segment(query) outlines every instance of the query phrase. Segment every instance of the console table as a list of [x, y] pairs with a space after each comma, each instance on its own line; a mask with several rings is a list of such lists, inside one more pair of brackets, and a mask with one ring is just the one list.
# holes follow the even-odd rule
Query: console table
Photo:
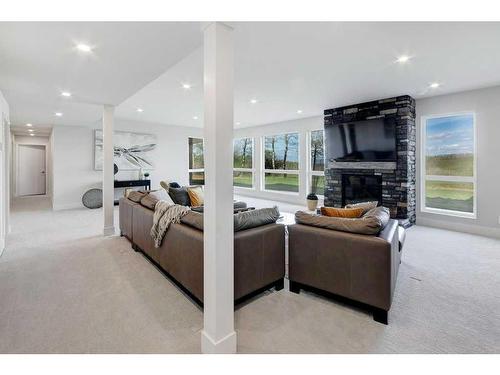
[[[143, 180], [115, 180], [114, 183], [114, 189], [118, 188], [137, 187], [144, 187], [148, 190], [151, 190], [151, 182], [148, 178]], [[118, 205], [119, 201], [115, 199], [115, 205]]]

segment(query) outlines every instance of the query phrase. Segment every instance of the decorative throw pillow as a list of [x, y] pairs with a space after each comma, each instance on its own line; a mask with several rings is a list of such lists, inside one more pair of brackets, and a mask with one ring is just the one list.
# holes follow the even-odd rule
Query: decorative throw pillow
[[160, 185], [167, 193], [169, 190], [169, 182], [167, 180], [163, 180], [161, 182], [160, 180]]
[[176, 188], [170, 187], [168, 194], [169, 194], [175, 204], [177, 204], [185, 206], [190, 206], [191, 204], [187, 189], [186, 187]]
[[195, 207], [197, 206], [201, 206], [204, 204], [204, 200], [203, 187], [201, 186], [196, 186], [194, 187], [188, 187], [187, 189], [189, 197], [191, 202], [191, 206]]
[[378, 206], [378, 202], [376, 201], [370, 201], [366, 202], [363, 202], [351, 204], [346, 205], [345, 208], [362, 208], [363, 210], [363, 215], [372, 209]]
[[144, 196], [145, 194], [144, 192], [136, 191], [131, 191], [128, 195], [128, 199], [132, 200], [134, 202], [139, 203]]
[[276, 222], [280, 218], [280, 213], [277, 206], [272, 207], [274, 208], [265, 208], [247, 211], [235, 214], [234, 217], [234, 231], [237, 232], [243, 230], [257, 227]]
[[363, 208], [343, 208], [325, 207], [321, 207], [321, 214], [325, 216], [333, 217], [346, 218], [360, 218], [363, 214]]

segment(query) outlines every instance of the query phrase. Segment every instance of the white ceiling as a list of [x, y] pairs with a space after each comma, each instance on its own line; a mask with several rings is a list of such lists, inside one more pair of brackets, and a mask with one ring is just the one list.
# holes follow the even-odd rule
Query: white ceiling
[[[500, 84], [500, 23], [261, 23], [232, 23], [235, 29], [235, 117], [236, 127], [241, 127], [272, 123], [291, 119], [321, 115], [325, 109], [370, 100], [404, 94], [409, 94], [417, 98], [461, 91]], [[202, 126], [203, 105], [202, 96], [203, 53], [199, 48], [119, 106], [118, 115], [129, 119], [190, 126]], [[395, 63], [396, 58], [404, 54], [412, 56], [410, 61], [403, 65]], [[438, 82], [443, 85], [435, 90], [428, 89], [431, 82]], [[183, 81], [194, 85], [191, 90], [181, 89]], [[249, 104], [252, 97], [260, 100], [256, 105]], [[145, 110], [140, 114], [135, 111], [138, 106]]]
[[[236, 22], [231, 24], [235, 29], [235, 122], [241, 122], [236, 127], [251, 126], [322, 114], [324, 109], [396, 95], [409, 94], [417, 98], [461, 91], [500, 84], [500, 23], [286, 23]], [[101, 116], [101, 103], [118, 104], [117, 116], [131, 120], [199, 127], [203, 125], [203, 70], [202, 37], [199, 23], [0, 23], [0, 87], [10, 105], [12, 123], [18, 125], [25, 123], [79, 125], [96, 122]], [[75, 51], [74, 42], [86, 42], [96, 47], [90, 56]], [[395, 59], [404, 53], [413, 57], [404, 65], [395, 63]], [[60, 97], [60, 90], [69, 90], [75, 95], [69, 99]], [[431, 82], [441, 82], [441, 87], [433, 90], [428, 88]], [[64, 116], [58, 119], [53, 116], [54, 111], [64, 112]], [[189, 91], [182, 88], [183, 83], [191, 84]], [[249, 104], [252, 98], [258, 99], [258, 104]], [[135, 110], [139, 107], [145, 109], [141, 114]]]
[[[0, 22], [0, 88], [9, 103], [12, 125], [31, 123], [35, 126], [46, 125], [86, 125], [100, 119], [102, 111], [102, 104], [116, 105], [159, 76], [168, 68], [183, 58], [202, 43], [199, 23], [185, 23], [171, 22], [167, 23], [73, 22], [56, 23], [24, 22]], [[82, 53], [75, 48], [77, 43], [86, 43], [93, 47], [92, 53]], [[63, 90], [73, 93], [72, 98], [64, 98], [59, 95]], [[63, 112], [63, 117], [55, 117], [54, 112]]]

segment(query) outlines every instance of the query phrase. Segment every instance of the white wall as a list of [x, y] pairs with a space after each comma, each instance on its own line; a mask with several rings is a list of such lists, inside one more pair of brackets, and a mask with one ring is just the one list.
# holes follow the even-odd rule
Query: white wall
[[[53, 208], [57, 210], [78, 207], [82, 206], [81, 197], [88, 189], [102, 186], [102, 171], [94, 170], [94, 129], [90, 127], [66, 126], [55, 126], [53, 130], [53, 176], [54, 180], [53, 187]], [[115, 130], [155, 134], [158, 142], [156, 149], [152, 152], [151, 157], [155, 165], [150, 177], [153, 189], [159, 188], [159, 182], [164, 179], [184, 184], [188, 184], [188, 136], [202, 137], [202, 129], [145, 123], [115, 119]], [[115, 178], [120, 180], [129, 179], [137, 179], [138, 175], [137, 171], [119, 171]], [[96, 128], [100, 128], [100, 124], [96, 124]]]
[[[270, 124], [254, 127], [243, 128], [234, 130], [234, 137], [239, 138], [250, 137], [254, 138], [254, 167], [256, 171], [254, 179], [254, 189], [248, 189], [235, 187], [235, 193], [239, 195], [269, 199], [297, 204], [305, 205], [307, 193], [307, 170], [306, 166], [307, 160], [306, 145], [307, 133], [312, 130], [321, 130], [324, 126], [323, 116], [313, 117]], [[265, 191], [261, 190], [261, 175], [258, 167], [262, 165], [263, 146], [262, 137], [270, 135], [277, 135], [290, 132], [299, 132], [299, 193], [297, 194]]]
[[17, 192], [18, 186], [17, 178], [17, 174], [19, 166], [17, 162], [18, 158], [18, 145], [24, 144], [33, 145], [44, 145], [46, 150], [46, 186], [47, 190], [46, 195], [51, 198], [52, 196], [52, 177], [53, 165], [51, 141], [51, 137], [37, 136], [27, 136], [13, 135], [13, 151], [12, 155], [13, 161], [13, 166], [11, 175], [13, 191], [13, 196], [18, 196]]
[[[456, 230], [493, 236], [500, 237], [500, 227], [499, 223], [500, 209], [500, 169], [499, 165], [500, 157], [499, 147], [500, 143], [500, 87], [490, 88], [417, 100], [416, 106], [417, 124], [417, 223]], [[454, 217], [423, 212], [421, 211], [420, 190], [420, 184], [421, 130], [422, 126], [421, 121], [422, 116], [445, 114], [464, 111], [473, 111], [476, 115], [477, 151], [477, 218], [473, 219]]]
[[9, 231], [10, 181], [9, 174], [10, 156], [10, 135], [9, 116], [9, 106], [1, 92], [0, 93], [0, 190], [0, 256], [5, 248], [5, 240], [6, 236]]

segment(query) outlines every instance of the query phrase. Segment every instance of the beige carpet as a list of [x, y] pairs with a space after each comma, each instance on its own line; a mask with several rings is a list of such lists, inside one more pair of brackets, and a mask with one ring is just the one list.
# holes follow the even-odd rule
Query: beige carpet
[[[8, 248], [0, 259], [0, 353], [199, 353], [202, 312], [142, 256], [132, 251], [127, 240], [119, 237], [102, 238], [102, 211], [84, 209], [53, 212], [48, 209], [48, 202], [40, 198], [18, 200], [13, 207], [12, 232], [8, 240]], [[486, 238], [423, 227], [414, 227], [409, 232], [388, 327], [375, 322], [368, 313], [307, 293], [296, 295], [285, 290], [264, 293], [236, 310], [239, 352], [290, 353], [500, 353], [500, 241]]]

